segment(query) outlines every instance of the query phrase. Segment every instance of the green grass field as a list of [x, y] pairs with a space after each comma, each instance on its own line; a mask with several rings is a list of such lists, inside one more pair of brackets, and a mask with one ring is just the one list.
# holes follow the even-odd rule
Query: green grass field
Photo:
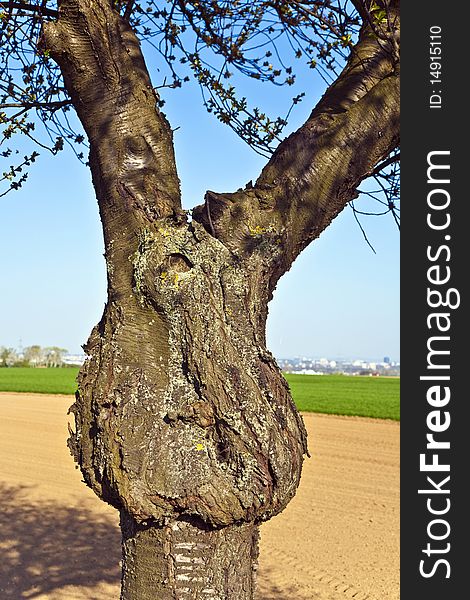
[[[399, 396], [400, 392], [400, 379], [383, 377], [357, 377], [338, 375], [299, 375], [287, 374], [286, 378], [290, 386], [294, 400], [300, 411], [317, 412], [332, 414], [362, 416], [400, 420]], [[76, 389], [77, 368], [40, 369], [28, 368], [0, 368], [0, 391], [27, 392], [37, 392], [53, 394], [73, 394]]]
[[292, 391], [292, 395], [300, 411], [317, 412], [330, 414], [362, 416], [400, 420], [400, 378], [335, 375], [301, 375], [287, 374], [286, 378]]
[[79, 368], [32, 368], [12, 367], [10, 368], [0, 368], [0, 391], [17, 392], [30, 392], [54, 394], [74, 394], [77, 388], [76, 379]]

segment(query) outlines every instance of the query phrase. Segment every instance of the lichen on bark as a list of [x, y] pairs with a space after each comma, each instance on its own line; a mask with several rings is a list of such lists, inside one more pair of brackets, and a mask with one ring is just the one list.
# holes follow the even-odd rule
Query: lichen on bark
[[[129, 347], [124, 348], [119, 333], [126, 323], [96, 329], [89, 350], [91, 355], [80, 378], [80, 389], [74, 409], [77, 426], [71, 445], [86, 471], [87, 480], [104, 498], [127, 510], [140, 522], [151, 520], [162, 524], [171, 518], [191, 515], [217, 527], [243, 521], [253, 522], [268, 518], [283, 509], [294, 494], [299, 480], [303, 455], [306, 451], [305, 430], [289, 394], [289, 390], [273, 358], [264, 345], [265, 335], [262, 316], [267, 314], [268, 289], [253, 296], [253, 277], [259, 277], [259, 271], [242, 264], [195, 221], [170, 230], [160, 225], [151, 236], [148, 229], [142, 236], [138, 251], [131, 256], [134, 270], [134, 289], [140, 300], [133, 312], [143, 312], [150, 328], [158, 323], [163, 343], [135, 369], [123, 362], [122, 355], [133, 353]], [[141, 354], [141, 340], [125, 338], [125, 342]], [[110, 305], [104, 318], [105, 323], [120, 311]], [[151, 329], [144, 343], [151, 343]], [[127, 314], [121, 311], [121, 322]], [[104, 371], [101, 362], [109, 366]]]

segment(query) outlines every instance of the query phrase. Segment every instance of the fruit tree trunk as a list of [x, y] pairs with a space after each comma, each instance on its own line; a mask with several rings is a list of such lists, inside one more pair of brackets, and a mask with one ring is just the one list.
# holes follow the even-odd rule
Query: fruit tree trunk
[[[122, 600], [172, 599], [253, 600], [259, 523], [282, 511], [296, 492], [306, 448], [306, 431], [279, 368], [266, 346], [265, 331], [268, 305], [277, 282], [299, 254], [357, 194], [357, 187], [398, 144], [399, 108], [398, 64], [391, 43], [377, 38], [369, 23], [365, 23], [347, 65], [300, 129], [281, 143], [255, 184], [231, 194], [206, 193], [204, 205], [194, 208], [191, 219], [182, 209], [171, 128], [158, 108], [159, 100], [151, 84], [136, 34], [108, 0], [61, 0], [58, 21], [44, 25], [44, 44], [60, 67], [68, 93], [87, 134], [90, 147], [90, 166], [103, 224], [108, 281], [108, 299], [100, 323], [94, 328], [85, 348], [88, 357], [80, 375], [76, 401], [72, 408], [76, 424], [68, 443], [87, 483], [97, 495], [120, 510], [123, 536]], [[397, 2], [390, 3], [390, 15], [398, 36]]]

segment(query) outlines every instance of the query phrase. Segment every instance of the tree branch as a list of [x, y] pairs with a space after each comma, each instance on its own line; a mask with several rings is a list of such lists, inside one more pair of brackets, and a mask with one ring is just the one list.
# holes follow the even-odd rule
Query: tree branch
[[9, 9], [9, 11], [16, 10], [31, 12], [38, 14], [40, 16], [45, 16], [57, 19], [59, 16], [59, 12], [41, 5], [37, 5], [25, 2], [13, 2], [9, 0], [8, 2], [0, 2], [0, 7], [4, 9]]
[[62, 0], [60, 17], [57, 23], [49, 23], [44, 26], [45, 39], [52, 57], [60, 66], [66, 88], [89, 139], [93, 161], [91, 165], [95, 182], [99, 184], [98, 199], [104, 202], [104, 194], [117, 211], [119, 207], [130, 218], [129, 206], [133, 206], [150, 220], [170, 216], [181, 208], [179, 182], [176, 171], [171, 128], [157, 106], [159, 99], [152, 86], [137, 37], [127, 22], [115, 11], [107, 0]]
[[371, 174], [372, 175], [376, 175], [380, 173], [384, 168], [400, 161], [400, 153], [399, 153], [390, 157], [386, 160], [381, 163], [375, 168]]
[[55, 110], [64, 106], [72, 104], [71, 100], [65, 100], [63, 101], [39, 102], [18, 102], [6, 103], [0, 104], [0, 109], [11, 108], [22, 108], [26, 110], [33, 108], [49, 108]]
[[178, 222], [182, 215], [180, 190], [175, 161], [171, 129], [165, 117], [158, 109], [159, 99], [152, 86], [136, 34], [108, 0], [62, 0], [58, 23], [45, 23], [44, 34], [51, 56], [60, 66], [66, 88], [88, 137], [90, 148], [89, 162], [103, 225], [107, 264], [112, 266], [109, 271], [108, 290], [110, 299], [127, 294], [130, 299], [133, 294], [133, 265], [129, 255], [138, 251], [142, 231], [158, 227], [162, 220]]
[[134, 0], [129, 0], [127, 3], [124, 14], [123, 15], [124, 20], [129, 21], [129, 19], [132, 13], [132, 11], [134, 7]]
[[[331, 221], [357, 194], [357, 188], [361, 181], [372, 174], [377, 164], [385, 160], [399, 142], [399, 76], [392, 41], [386, 42], [376, 37], [367, 22], [361, 29], [359, 39], [343, 72], [327, 91], [303, 126], [281, 143], [252, 189], [240, 190], [233, 194], [216, 194], [210, 191], [206, 200], [210, 199], [212, 227], [217, 237], [237, 255], [258, 257], [253, 259], [267, 275], [269, 288], [273, 289], [278, 279], [290, 266], [298, 254], [327, 227]], [[193, 211], [194, 218], [207, 226], [204, 207], [198, 207]]]

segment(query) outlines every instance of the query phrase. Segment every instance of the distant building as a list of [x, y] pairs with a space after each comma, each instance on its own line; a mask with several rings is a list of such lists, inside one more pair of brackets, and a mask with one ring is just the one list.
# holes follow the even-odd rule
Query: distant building
[[68, 354], [63, 356], [62, 361], [63, 365], [74, 366], [81, 366], [85, 363], [86, 355], [84, 354]]
[[327, 374], [338, 373], [346, 375], [357, 375], [361, 374], [368, 375], [395, 376], [400, 376], [400, 363], [390, 362], [383, 362], [369, 361], [361, 359], [340, 359], [336, 358], [332, 360], [323, 357], [321, 358], [295, 357], [297, 358], [284, 358], [278, 360], [280, 366], [283, 371], [287, 373], [316, 374]]

